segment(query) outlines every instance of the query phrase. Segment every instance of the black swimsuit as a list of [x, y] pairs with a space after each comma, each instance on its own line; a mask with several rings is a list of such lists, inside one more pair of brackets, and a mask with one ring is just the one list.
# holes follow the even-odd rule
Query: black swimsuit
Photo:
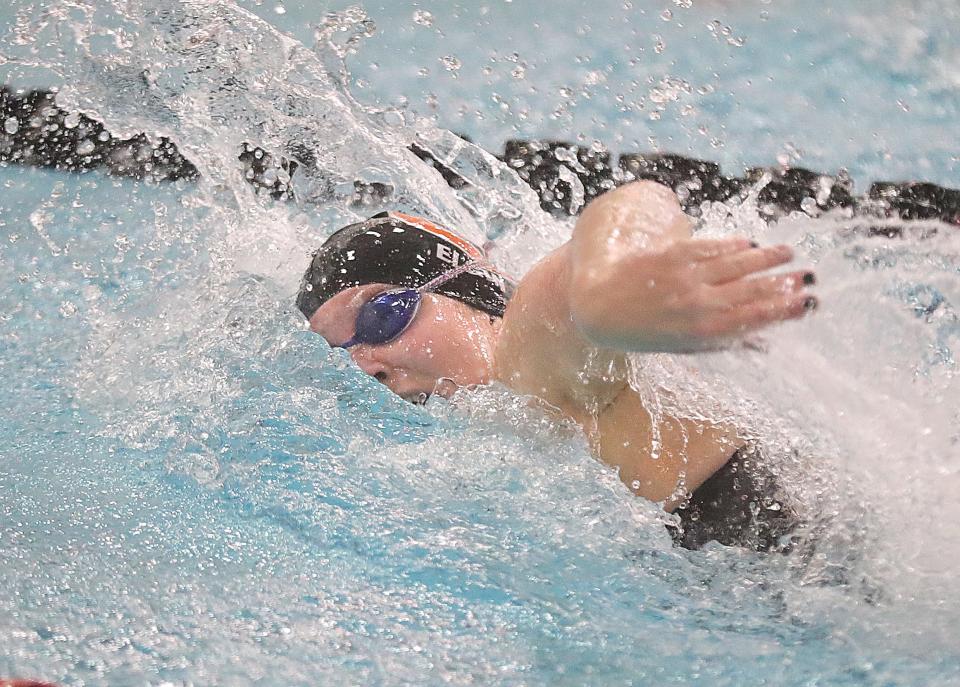
[[784, 498], [773, 475], [766, 467], [758, 450], [751, 447], [744, 447], [736, 452], [725, 465], [695, 490], [688, 500], [674, 511], [680, 520], [680, 525], [668, 527], [676, 544], [687, 549], [698, 549], [710, 541], [762, 551], [790, 552], [791, 544], [789, 536], [800, 523], [800, 519]]

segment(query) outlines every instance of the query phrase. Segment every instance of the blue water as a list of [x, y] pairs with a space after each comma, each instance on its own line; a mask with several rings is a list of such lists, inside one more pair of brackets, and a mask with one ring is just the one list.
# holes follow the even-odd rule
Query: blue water
[[[471, 217], [437, 179], [400, 154], [413, 129], [437, 141], [419, 113], [492, 147], [517, 133], [597, 138], [623, 148], [661, 147], [737, 164], [771, 163], [781, 154], [824, 169], [846, 166], [858, 179], [920, 177], [958, 186], [956, 147], [945, 135], [957, 114], [960, 57], [950, 39], [951, 2], [824, 4], [819, 17], [800, 3], [554, 3], [549, 17], [532, 4], [368, 6], [376, 31], [346, 56], [355, 103], [324, 72], [341, 66], [335, 50], [299, 51], [323, 13], [309, 3], [146, 3], [172, 12], [145, 21], [139, 3], [46, 3], [2, 43], [4, 81], [66, 84], [65, 97], [106, 119], [172, 135], [205, 173], [200, 186], [156, 186], [14, 168], [0, 169], [0, 676], [36, 676], [66, 684], [960, 685], [960, 242], [945, 226], [934, 239], [863, 239], [846, 218], [791, 218], [767, 229], [749, 204], [706, 212], [708, 233], [737, 230], [795, 245], [817, 268], [824, 307], [815, 319], [764, 335], [767, 354], [650, 358], [636, 362], [682, 398], [689, 368], [782, 450], [784, 471], [822, 529], [813, 560], [764, 556], [715, 546], [699, 553], [672, 549], [656, 507], [630, 495], [582, 440], [499, 388], [430, 403], [425, 409], [396, 400], [305, 329], [290, 298], [310, 250], [331, 227], [353, 215], [336, 188], [354, 173], [393, 181], [405, 206], [463, 220], [472, 231], [504, 234], [501, 260], [521, 265], [569, 230], [540, 215], [509, 179], [487, 173], [477, 152], [461, 152], [457, 160], [479, 179]], [[275, 144], [293, 135], [316, 143], [332, 192], [293, 207], [255, 196], [231, 173], [232, 157], [245, 136]], [[650, 92], [666, 75], [692, 85], [650, 120]], [[331, 20], [335, 41], [374, 30], [356, 13]], [[164, 99], [139, 91], [135, 76], [148, 66]], [[616, 95], [646, 98], [644, 108], [620, 112]], [[608, 61], [632, 44], [642, 59], [636, 65]], [[300, 117], [273, 108], [279, 93], [296, 102]], [[565, 85], [576, 91], [564, 112], [552, 118]], [[374, 112], [405, 96], [415, 105], [399, 112]], [[28, 2], [0, 11], [9, 26]], [[494, 206], [508, 199], [516, 228]], [[227, 74], [246, 87], [220, 89]]]

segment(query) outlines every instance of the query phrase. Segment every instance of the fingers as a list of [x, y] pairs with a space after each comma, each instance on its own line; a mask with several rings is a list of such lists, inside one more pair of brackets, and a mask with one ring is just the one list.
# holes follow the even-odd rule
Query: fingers
[[691, 239], [688, 243], [688, 252], [685, 258], [697, 261], [708, 260], [742, 252], [749, 249], [756, 247], [755, 243], [749, 239], [741, 237], [727, 237], [714, 239]]
[[816, 298], [801, 292], [737, 307], [733, 315], [733, 319], [739, 332], [752, 330], [772, 323], [789, 319], [796, 319], [803, 316], [816, 308], [818, 303]]
[[813, 285], [815, 281], [814, 273], [807, 271], [797, 271], [784, 274], [743, 279], [727, 283], [715, 288], [715, 293], [719, 301], [728, 306], [734, 306], [773, 299], [777, 297], [801, 291], [804, 287]]
[[793, 258], [793, 252], [787, 245], [760, 248], [758, 247], [728, 253], [702, 262], [697, 267], [702, 276], [704, 283], [718, 285], [744, 278], [756, 273], [787, 263]]
[[817, 308], [818, 300], [804, 291], [800, 290], [760, 300], [729, 307], [707, 318], [701, 323], [699, 334], [706, 337], [717, 337], [736, 336], [781, 321], [798, 318]]

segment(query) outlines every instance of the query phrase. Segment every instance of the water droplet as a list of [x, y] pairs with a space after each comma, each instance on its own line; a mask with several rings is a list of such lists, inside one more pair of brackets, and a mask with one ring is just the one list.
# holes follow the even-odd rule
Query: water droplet
[[95, 144], [89, 139], [85, 139], [77, 148], [77, 153], [82, 156], [84, 155], [88, 155], [94, 152], [95, 148]]
[[673, 0], [674, 4], [679, 7], [687, 9], [691, 8], [693, 4], [693, 0]]
[[811, 197], [802, 198], [800, 205], [801, 210], [810, 216], [815, 216], [819, 215], [819, 208], [815, 199]]
[[69, 318], [75, 315], [78, 310], [76, 305], [67, 301], [65, 301], [60, 304], [59, 311], [60, 315], [65, 318]]
[[895, 103], [905, 112], [910, 112], [910, 106], [903, 101], [898, 99]]
[[670, 9], [666, 9], [659, 15], [660, 19], [666, 22], [672, 21], [673, 14]]
[[445, 69], [450, 72], [455, 72], [459, 70], [462, 66], [461, 62], [456, 56], [448, 55], [440, 58], [441, 63], [443, 64]]
[[282, 15], [286, 13], [286, 9], [282, 5], [278, 5], [274, 7], [274, 12], [279, 15]]
[[80, 119], [79, 113], [72, 112], [65, 116], [63, 121], [64, 125], [67, 129], [71, 129], [75, 128], [79, 125]]
[[433, 25], [433, 16], [431, 12], [424, 10], [416, 10], [413, 14], [413, 22], [422, 26], [429, 27]]
[[4, 123], [4, 129], [6, 133], [11, 134], [16, 134], [19, 129], [19, 122], [15, 117], [11, 117], [6, 119]]

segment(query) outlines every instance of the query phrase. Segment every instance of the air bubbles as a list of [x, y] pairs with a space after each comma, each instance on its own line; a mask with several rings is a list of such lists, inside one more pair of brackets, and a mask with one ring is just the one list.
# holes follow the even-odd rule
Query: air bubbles
[[678, 7], [686, 9], [692, 8], [693, 4], [693, 0], [673, 0], [674, 4]]
[[455, 56], [451, 55], [447, 55], [440, 58], [439, 59], [445, 70], [452, 73], [456, 73], [462, 68], [462, 62]]
[[413, 12], [412, 18], [415, 24], [426, 27], [432, 27], [434, 18], [431, 12], [424, 10], [417, 10]]
[[76, 128], [80, 122], [80, 117], [79, 113], [71, 112], [64, 117], [63, 123], [66, 129], [71, 129]]
[[281, 4], [277, 4], [273, 9], [274, 13], [278, 15], [284, 15], [286, 12], [286, 8]]
[[4, 131], [8, 134], [12, 135], [17, 133], [19, 129], [19, 120], [15, 117], [10, 117], [5, 120], [4, 125]]
[[666, 9], [661, 12], [659, 16], [661, 20], [667, 22], [671, 21], [673, 17], [673, 13], [670, 9]]
[[707, 29], [716, 40], [722, 40], [734, 47], [742, 47], [746, 42], [746, 38], [742, 36], [734, 36], [732, 28], [724, 24], [718, 20], [714, 20], [706, 25]]

